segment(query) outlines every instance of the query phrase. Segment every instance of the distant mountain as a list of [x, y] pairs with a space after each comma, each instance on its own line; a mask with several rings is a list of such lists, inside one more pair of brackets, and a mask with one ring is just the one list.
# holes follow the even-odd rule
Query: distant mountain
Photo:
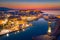
[[13, 10], [15, 9], [4, 7], [0, 7], [0, 11], [4, 11]]

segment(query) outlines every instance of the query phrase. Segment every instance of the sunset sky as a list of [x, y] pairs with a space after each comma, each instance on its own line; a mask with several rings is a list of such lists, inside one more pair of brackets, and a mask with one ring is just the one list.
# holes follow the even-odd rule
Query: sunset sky
[[0, 7], [6, 7], [11, 8], [24, 9], [38, 9], [36, 8], [40, 9], [39, 8], [43, 9], [48, 8], [60, 8], [60, 0], [49, 0], [51, 1], [47, 0], [0, 0]]

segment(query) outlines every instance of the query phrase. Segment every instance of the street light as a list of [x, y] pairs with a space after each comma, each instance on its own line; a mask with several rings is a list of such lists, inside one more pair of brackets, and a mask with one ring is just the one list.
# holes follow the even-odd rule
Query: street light
[[7, 38], [9, 35], [10, 34], [6, 34]]

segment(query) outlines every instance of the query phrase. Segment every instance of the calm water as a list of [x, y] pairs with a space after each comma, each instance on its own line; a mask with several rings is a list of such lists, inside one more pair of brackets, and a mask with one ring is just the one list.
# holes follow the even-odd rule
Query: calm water
[[15, 33], [9, 33], [11, 34], [7, 37], [6, 35], [0, 37], [0, 40], [32, 40], [32, 37], [36, 37], [35, 36], [47, 34], [48, 26], [48, 21], [44, 20], [46, 19], [40, 18], [39, 20], [31, 22], [31, 23], [34, 25], [28, 28], [24, 31], [22, 31], [18, 33], [14, 34]]
[[53, 11], [49, 10], [51, 11], [42, 11], [48, 14], [59, 15], [60, 15], [60, 10], [54, 10], [56, 11], [52, 10]]

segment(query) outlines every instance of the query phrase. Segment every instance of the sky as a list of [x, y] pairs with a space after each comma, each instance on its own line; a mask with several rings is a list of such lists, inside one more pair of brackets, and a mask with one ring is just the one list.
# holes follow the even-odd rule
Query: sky
[[52, 8], [60, 8], [60, 0], [0, 0], [0, 7], [6, 7], [19, 9], [37, 9], [42, 8], [40, 9]]

